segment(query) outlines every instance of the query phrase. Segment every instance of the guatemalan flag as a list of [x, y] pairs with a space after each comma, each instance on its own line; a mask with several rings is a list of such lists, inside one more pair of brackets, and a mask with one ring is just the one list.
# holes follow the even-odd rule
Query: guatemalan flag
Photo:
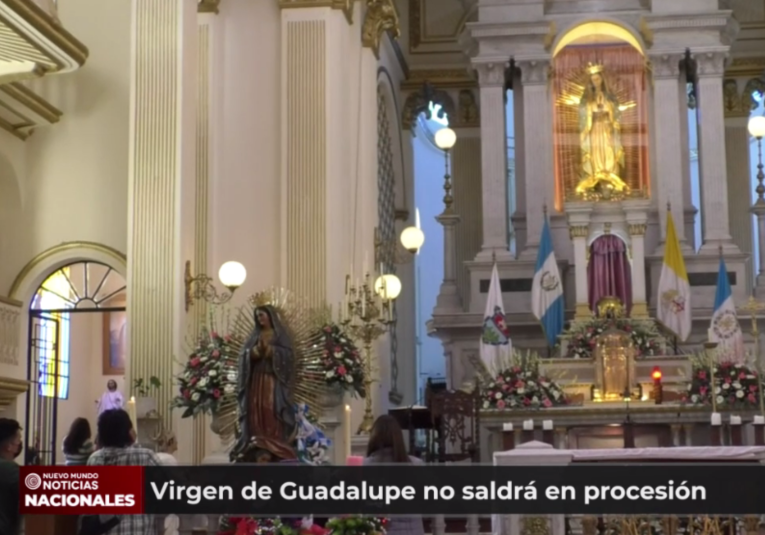
[[710, 341], [718, 343], [718, 355], [721, 361], [732, 361], [740, 363], [744, 361], [745, 357], [743, 338], [743, 334], [737, 319], [737, 315], [731, 289], [726, 266], [722, 256], [720, 260], [714, 308], [709, 335]]
[[506, 321], [499, 275], [497, 265], [495, 260], [493, 267], [487, 298], [482, 333], [480, 343], [480, 354], [482, 363], [488, 373], [493, 377], [508, 364], [512, 353], [512, 345], [509, 330]]
[[565, 309], [563, 291], [558, 266], [554, 254], [550, 229], [547, 219], [545, 217], [532, 286], [531, 306], [533, 314], [541, 323], [550, 347], [554, 346], [564, 327], [564, 313]]

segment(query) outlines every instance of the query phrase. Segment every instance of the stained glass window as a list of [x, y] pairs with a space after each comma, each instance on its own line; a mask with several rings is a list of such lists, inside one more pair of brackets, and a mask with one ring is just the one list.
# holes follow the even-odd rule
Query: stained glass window
[[69, 391], [70, 363], [70, 328], [69, 313], [62, 310], [72, 308], [71, 303], [72, 296], [69, 280], [69, 268], [63, 268], [47, 278], [38, 291], [35, 301], [38, 309], [56, 311], [45, 314], [34, 325], [36, 332], [32, 334], [36, 342], [34, 346], [38, 363], [38, 395], [45, 397], [56, 397], [67, 400]]

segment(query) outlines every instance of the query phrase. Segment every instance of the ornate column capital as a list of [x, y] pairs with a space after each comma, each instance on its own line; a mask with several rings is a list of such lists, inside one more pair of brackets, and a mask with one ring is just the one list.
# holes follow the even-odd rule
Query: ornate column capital
[[521, 83], [524, 85], [533, 85], [546, 84], [550, 76], [551, 61], [541, 59], [539, 60], [524, 60], [516, 61], [515, 65], [520, 68], [521, 74]]
[[[389, 32], [394, 40], [400, 36], [400, 27], [398, 14], [395, 6], [392, 0], [366, 0], [366, 10], [362, 27], [362, 45], [373, 50], [375, 55], [379, 60], [379, 50], [380, 44], [385, 33]], [[352, 10], [353, 0], [339, 0], [340, 2], [348, 5], [348, 8]]]
[[729, 53], [720, 51], [721, 52], [712, 52], [694, 53], [692, 56], [696, 63], [697, 69], [697, 73], [699, 77], [721, 77], [724, 75], [726, 63]]
[[506, 77], [506, 70], [509, 65], [507, 62], [498, 61], [496, 62], [474, 62], [473, 67], [478, 74], [479, 83], [480, 87], [502, 87], [505, 85]]
[[[278, 0], [279, 7], [283, 9], [288, 8], [304, 8], [327, 7], [334, 9], [342, 10], [349, 24], [353, 24], [353, 13], [355, 0]], [[201, 2], [208, 1], [215, 1], [219, 2], [221, 0], [200, 0]]]
[[219, 14], [219, 5], [221, 0], [198, 0], [197, 5], [197, 13], [206, 13]]
[[653, 75], [654, 79], [670, 79], [674, 78], [679, 80], [680, 70], [680, 62], [684, 59], [685, 55], [681, 53], [664, 53], [650, 56]]
[[453, 128], [468, 128], [480, 126], [480, 112], [478, 104], [472, 89], [464, 89], [459, 92], [457, 108], [457, 116]]
[[589, 225], [576, 225], [574, 226], [570, 226], [569, 229], [570, 238], [573, 240], [577, 238], [586, 238], [589, 234]]
[[632, 224], [628, 224], [628, 231], [630, 236], [644, 236], [646, 232], [647, 225], [644, 223], [634, 223]]

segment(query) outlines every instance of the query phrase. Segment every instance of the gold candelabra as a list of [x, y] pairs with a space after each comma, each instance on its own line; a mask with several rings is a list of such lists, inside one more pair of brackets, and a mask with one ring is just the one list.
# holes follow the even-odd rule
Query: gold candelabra
[[385, 298], [388, 294], [385, 287], [386, 281], [382, 279], [382, 288], [374, 288], [369, 272], [364, 277], [362, 282], [351, 283], [351, 275], [346, 276], [345, 298], [340, 311], [340, 323], [351, 338], [363, 348], [365, 403], [365, 409], [362, 421], [356, 434], [370, 434], [374, 421], [372, 402], [372, 385], [377, 381], [372, 377], [379, 370], [373, 361], [372, 345], [380, 337], [387, 332], [389, 326], [393, 321], [392, 300]]
[[758, 302], [752, 295], [745, 306], [741, 307], [741, 312], [749, 312], [751, 321], [751, 333], [754, 340], [754, 362], [756, 367], [758, 378], [758, 389], [761, 415], [765, 415], [765, 397], [763, 394], [763, 367], [760, 352], [760, 346], [758, 324], [757, 317], [759, 313], [765, 310], [765, 303]]

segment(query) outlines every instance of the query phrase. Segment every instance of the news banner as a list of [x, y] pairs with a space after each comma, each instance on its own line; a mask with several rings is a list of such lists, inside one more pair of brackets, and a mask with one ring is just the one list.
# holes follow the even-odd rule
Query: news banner
[[308, 466], [246, 465], [187, 467], [21, 467], [20, 506], [22, 514], [143, 514], [314, 515], [364, 514], [368, 515], [567, 514], [663, 514], [748, 515], [765, 513], [765, 465], [687, 464], [572, 465], [563, 467], [417, 466], [312, 467]]

